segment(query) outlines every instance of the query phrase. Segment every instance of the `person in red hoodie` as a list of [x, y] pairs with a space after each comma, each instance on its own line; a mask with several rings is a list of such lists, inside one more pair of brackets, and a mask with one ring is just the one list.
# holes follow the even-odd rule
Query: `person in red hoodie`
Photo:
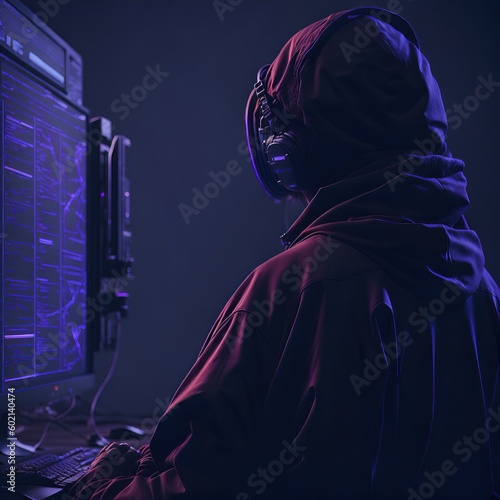
[[[81, 499], [284, 499], [399, 500], [444, 499], [488, 500], [500, 497], [500, 398], [499, 393], [500, 291], [485, 267], [479, 236], [469, 228], [463, 215], [469, 203], [463, 162], [453, 157], [445, 142], [447, 119], [438, 86], [409, 23], [395, 14], [375, 7], [336, 13], [295, 33], [271, 64], [261, 69], [246, 114], [248, 144], [257, 176], [265, 190], [274, 198], [303, 197], [308, 206], [281, 238], [287, 250], [257, 267], [241, 284], [218, 317], [195, 362], [156, 427], [150, 443], [137, 451], [124, 444], [107, 445], [69, 496]], [[485, 92], [497, 83], [490, 76], [482, 82]]]

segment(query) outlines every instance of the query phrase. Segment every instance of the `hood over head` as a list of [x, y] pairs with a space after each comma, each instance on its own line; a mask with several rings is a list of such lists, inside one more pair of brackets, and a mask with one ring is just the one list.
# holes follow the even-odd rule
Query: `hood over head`
[[[402, 18], [382, 9], [367, 8], [353, 11], [352, 20], [337, 27], [339, 18], [345, 17], [346, 12], [336, 13], [301, 30], [288, 41], [272, 63], [267, 74], [267, 91], [282, 104], [289, 113], [305, 124], [318, 140], [314, 148], [311, 169], [328, 162], [333, 180], [337, 180], [350, 173], [352, 160], [363, 153], [385, 150], [418, 151], [446, 154], [445, 136], [447, 131], [447, 120], [438, 85], [432, 75], [429, 63], [420, 51], [416, 38], [409, 39], [413, 33], [409, 27], [404, 34], [390, 24]], [[372, 14], [358, 16], [354, 13], [367, 11]]]
[[459, 303], [476, 290], [483, 274], [484, 257], [478, 235], [468, 227], [463, 215], [469, 203], [463, 162], [451, 157], [446, 144], [447, 120], [439, 88], [431, 72], [430, 65], [418, 48], [418, 42], [389, 24], [391, 13], [373, 7], [372, 12], [355, 18], [338, 29], [327, 31], [341, 13], [334, 14], [303, 29], [290, 39], [270, 66], [267, 78], [267, 91], [311, 130], [317, 139], [310, 158], [310, 168], [327, 173], [324, 185], [282, 239], [288, 247], [314, 233], [328, 234], [354, 247], [382, 266], [396, 282], [428, 300], [439, 298], [444, 286], [448, 285], [460, 290]]

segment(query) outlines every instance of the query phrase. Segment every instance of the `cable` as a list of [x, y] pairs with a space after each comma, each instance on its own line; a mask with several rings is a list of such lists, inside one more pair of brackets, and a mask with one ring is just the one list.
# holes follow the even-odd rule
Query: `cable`
[[72, 434], [73, 434], [86, 442], [87, 442], [87, 438], [80, 432], [72, 430], [71, 428], [62, 422], [58, 421], [53, 423], [57, 424], [56, 425], [68, 432]]
[[89, 422], [97, 435], [104, 443], [109, 443], [110, 441], [102, 435], [97, 426], [95, 419], [95, 411], [98, 400], [111, 378], [115, 370], [117, 364], [121, 341], [121, 315], [119, 311], [116, 311], [116, 344], [112, 362], [106, 377], [97, 391], [92, 401], [89, 416]]
[[41, 445], [45, 439], [47, 433], [49, 428], [52, 424], [57, 422], [65, 417], [73, 410], [76, 405], [76, 398], [71, 388], [68, 391], [71, 397], [71, 402], [69, 408], [67, 409], [61, 414], [56, 417], [49, 420], [45, 425], [44, 429], [40, 438], [36, 444], [31, 445], [32, 451], [36, 451]]

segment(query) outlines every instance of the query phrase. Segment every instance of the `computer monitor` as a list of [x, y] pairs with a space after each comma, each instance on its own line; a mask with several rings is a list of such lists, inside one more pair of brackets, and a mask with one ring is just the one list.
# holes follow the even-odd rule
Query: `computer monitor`
[[88, 309], [88, 214], [87, 191], [89, 113], [81, 106], [82, 70], [81, 57], [48, 28], [35, 25], [29, 11], [16, 0], [0, 0], [0, 155], [1, 161], [0, 184], [0, 321], [1, 363], [0, 412], [7, 412], [9, 388], [14, 388], [16, 405], [28, 405], [46, 402], [66, 393], [70, 387], [75, 394], [93, 386], [91, 336]]

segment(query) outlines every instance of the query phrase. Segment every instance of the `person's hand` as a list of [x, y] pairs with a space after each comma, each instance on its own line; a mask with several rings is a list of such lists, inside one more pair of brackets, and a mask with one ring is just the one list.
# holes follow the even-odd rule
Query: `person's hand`
[[88, 500], [92, 495], [102, 484], [122, 476], [135, 476], [142, 456], [142, 453], [125, 443], [118, 444], [113, 442], [103, 447], [86, 472], [70, 489], [67, 498]]
[[137, 450], [126, 443], [114, 443], [114, 442], [104, 446], [97, 456], [91, 464], [87, 473], [92, 473], [104, 477], [115, 478], [121, 476], [130, 476], [135, 474], [139, 465], [139, 461], [141, 457], [141, 453]]

